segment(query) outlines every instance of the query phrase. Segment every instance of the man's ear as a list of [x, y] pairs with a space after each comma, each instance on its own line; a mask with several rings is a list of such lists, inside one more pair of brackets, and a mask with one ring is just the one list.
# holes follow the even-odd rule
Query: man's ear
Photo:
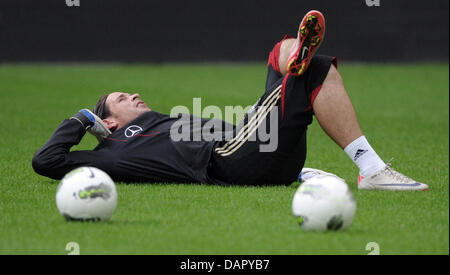
[[118, 123], [116, 121], [109, 119], [104, 119], [102, 120], [103, 122], [110, 131], [112, 132], [118, 127]]

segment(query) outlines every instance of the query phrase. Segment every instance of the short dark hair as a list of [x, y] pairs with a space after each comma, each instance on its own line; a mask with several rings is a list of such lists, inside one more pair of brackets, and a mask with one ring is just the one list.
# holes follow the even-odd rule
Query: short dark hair
[[109, 94], [104, 94], [106, 95], [102, 95], [96, 104], [93, 111], [100, 119], [105, 119], [105, 118], [110, 116], [111, 114], [109, 109], [107, 105], [106, 106], [106, 102], [108, 95]]

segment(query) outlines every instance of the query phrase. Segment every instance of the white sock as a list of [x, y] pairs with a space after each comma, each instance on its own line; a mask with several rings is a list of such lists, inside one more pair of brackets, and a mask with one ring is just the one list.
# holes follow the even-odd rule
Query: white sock
[[386, 165], [377, 154], [370, 145], [365, 137], [366, 136], [361, 136], [346, 146], [344, 150], [347, 154], [358, 167], [360, 170], [360, 174], [365, 177], [369, 176], [383, 169]]

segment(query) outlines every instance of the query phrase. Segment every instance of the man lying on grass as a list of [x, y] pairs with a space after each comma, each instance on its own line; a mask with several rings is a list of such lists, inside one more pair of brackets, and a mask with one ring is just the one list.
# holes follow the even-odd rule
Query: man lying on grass
[[[141, 100], [138, 94], [115, 92], [102, 96], [97, 103], [93, 113], [85, 108], [62, 122], [45, 145], [33, 156], [32, 166], [37, 173], [55, 179], [60, 179], [72, 169], [82, 166], [94, 166], [107, 172], [115, 181], [132, 182], [197, 182], [209, 184], [238, 185], [288, 185], [297, 180], [306, 159], [306, 132], [314, 114], [322, 128], [348, 155], [359, 168], [358, 185], [359, 189], [404, 190], [423, 190], [429, 187], [425, 184], [417, 182], [392, 169], [389, 164], [384, 163], [367, 141], [360, 128], [354, 109], [338, 72], [336, 58], [327, 56], [313, 56], [324, 38], [325, 22], [323, 15], [317, 11], [310, 11], [300, 23], [297, 38], [286, 36], [275, 45], [269, 57], [265, 92], [236, 128], [233, 124], [230, 131], [215, 131], [213, 140], [197, 139], [179, 140], [174, 138], [178, 125], [188, 125], [191, 131], [190, 138], [211, 120], [197, 118], [200, 123], [194, 123], [195, 117], [183, 120], [153, 111]], [[94, 150], [70, 152], [70, 148], [80, 142], [87, 130], [101, 141]], [[277, 133], [277, 147], [267, 151], [260, 149], [267, 143], [255, 134], [266, 126]], [[326, 173], [319, 170], [304, 168], [303, 175]]]

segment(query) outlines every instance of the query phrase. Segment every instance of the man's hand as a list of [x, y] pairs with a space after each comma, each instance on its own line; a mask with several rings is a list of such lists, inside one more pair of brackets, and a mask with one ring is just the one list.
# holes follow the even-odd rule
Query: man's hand
[[99, 142], [100, 142], [106, 137], [111, 134], [111, 132], [106, 126], [101, 119], [89, 110], [87, 109], [81, 109], [80, 111], [70, 118], [79, 121], [87, 131], [96, 137]]

